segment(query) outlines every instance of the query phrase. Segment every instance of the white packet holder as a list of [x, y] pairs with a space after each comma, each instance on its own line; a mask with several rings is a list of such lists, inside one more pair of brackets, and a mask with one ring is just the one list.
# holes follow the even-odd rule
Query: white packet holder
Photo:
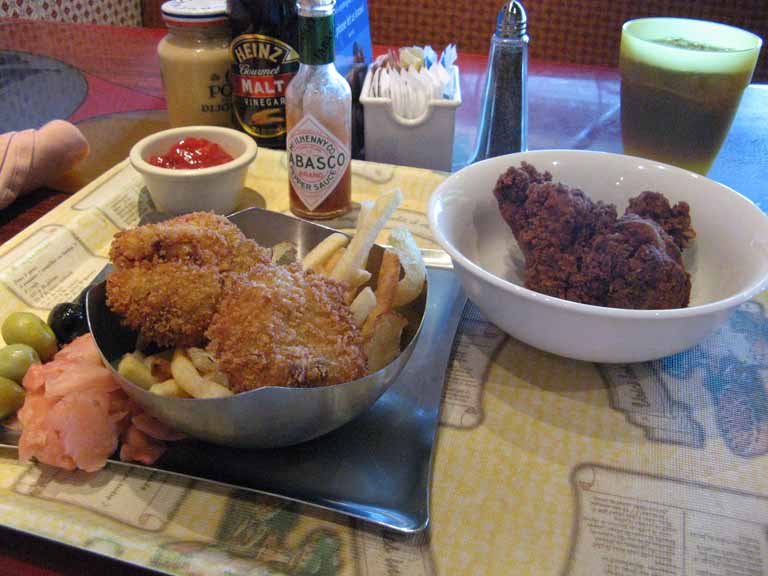
[[446, 171], [451, 171], [455, 128], [455, 114], [462, 101], [459, 80], [459, 67], [454, 65], [450, 70], [454, 87], [454, 98], [450, 100], [444, 99], [433, 99], [428, 102], [425, 112], [418, 118], [410, 119], [404, 118], [393, 111], [392, 98], [370, 97], [370, 89], [373, 75], [370, 66], [366, 75], [360, 98], [364, 109], [365, 159], [370, 161]]

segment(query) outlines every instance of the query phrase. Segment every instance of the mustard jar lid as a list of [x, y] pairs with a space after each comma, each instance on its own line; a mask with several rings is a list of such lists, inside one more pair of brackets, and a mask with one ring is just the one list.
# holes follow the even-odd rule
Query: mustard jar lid
[[164, 21], [168, 24], [177, 25], [199, 25], [203, 26], [221, 22], [227, 20], [226, 4], [226, 0], [171, 0], [162, 4], [161, 9]]

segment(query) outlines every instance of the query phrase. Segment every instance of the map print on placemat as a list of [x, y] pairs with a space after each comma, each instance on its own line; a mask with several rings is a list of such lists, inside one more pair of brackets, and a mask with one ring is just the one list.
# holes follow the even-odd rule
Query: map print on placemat
[[768, 395], [766, 391], [766, 377], [768, 373], [768, 324], [763, 303], [751, 301], [738, 308], [729, 321], [702, 343], [682, 353], [647, 364], [618, 366], [602, 365], [600, 369], [608, 384], [614, 408], [626, 413], [630, 422], [644, 428], [649, 439], [703, 448], [707, 438], [721, 437], [730, 451], [739, 456], [752, 457], [768, 453]]
[[200, 566], [205, 574], [213, 574], [210, 567], [216, 565], [219, 573], [234, 576], [264, 573], [321, 576], [350, 575], [373, 576], [388, 574], [395, 576], [432, 576], [435, 571], [426, 535], [406, 536], [331, 513], [308, 509], [295, 503], [235, 489], [229, 498], [217, 529], [215, 541], [208, 544], [195, 541], [166, 543], [158, 549], [152, 562], [154, 567], [182, 573], [196, 573], [196, 566]]
[[[431, 487], [431, 527], [415, 536], [404, 536], [334, 513], [205, 481], [183, 485], [165, 475], [114, 463], [90, 479], [67, 473], [49, 474], [43, 467], [20, 463], [15, 449], [0, 448], [0, 518], [5, 526], [166, 573], [189, 576], [299, 574], [354, 576], [431, 576], [435, 574], [611, 575], [737, 576], [768, 573], [767, 498], [747, 493], [768, 495], [765, 465], [767, 408], [764, 378], [768, 369], [768, 329], [763, 296], [741, 308], [721, 331], [693, 350], [663, 361], [627, 366], [600, 366], [551, 356], [505, 336], [469, 305], [464, 309], [448, 372]], [[0, 248], [0, 260], [26, 264], [13, 273], [30, 286], [54, 283], [37, 263], [52, 262], [56, 272], [59, 258], [35, 258], [35, 254], [59, 254], [60, 247], [80, 241], [80, 263], [71, 254], [61, 259], [74, 278], [62, 285], [78, 292], [91, 278], [85, 272], [102, 270], [114, 232], [147, 218], [151, 208], [142, 195], [143, 185], [125, 160]], [[412, 228], [424, 248], [430, 248], [425, 210], [431, 194], [444, 177], [428, 171], [357, 163], [353, 177], [357, 204], [398, 186], [406, 198], [392, 221]], [[249, 173], [242, 208], [256, 202], [275, 211], [288, 211], [284, 152], [262, 150]], [[6, 286], [8, 271], [0, 287], [0, 314], [30, 307]], [[371, 486], [388, 493], [392, 477], [373, 466], [368, 477]], [[376, 437], [385, 446], [398, 429], [383, 427]], [[424, 255], [439, 268], [448, 262], [430, 249]], [[0, 442], [13, 446], [17, 436], [0, 432]], [[36, 248], [36, 242], [52, 229], [57, 231]], [[344, 220], [351, 227], [357, 218], [354, 212]], [[460, 308], [452, 307], [452, 328]], [[254, 462], [237, 460], [238, 468]]]
[[[125, 464], [111, 464], [93, 475], [80, 471], [70, 472], [42, 466], [16, 464], [16, 478], [11, 486], [15, 505], [49, 526], [40, 532], [58, 534], [61, 518], [67, 516], [66, 537], [58, 535], [57, 539], [71, 545], [130, 562], [137, 562], [168, 573], [193, 576], [247, 576], [273, 574], [325, 576], [377, 576], [382, 573], [397, 576], [433, 576], [436, 572], [427, 531], [412, 536], [397, 533], [331, 512], [268, 496], [192, 480]], [[0, 511], [9, 503], [0, 501]]]
[[473, 428], [481, 424], [483, 419], [482, 408], [482, 395], [484, 379], [496, 352], [507, 337], [499, 328], [487, 321], [474, 303], [467, 301], [455, 340], [442, 397], [442, 407], [440, 415], [440, 424], [458, 428]]
[[64, 502], [101, 514], [143, 530], [154, 531], [162, 530], [174, 515], [193, 480], [137, 467], [108, 468], [94, 473], [79, 471], [71, 472], [47, 466], [30, 467], [19, 479], [13, 488], [17, 493], [55, 501]]
[[741, 576], [765, 574], [768, 569], [768, 498], [696, 483], [686, 482], [585, 463], [574, 471], [572, 481], [576, 502], [572, 546], [566, 576], [706, 575]]
[[181, 573], [196, 573], [198, 565], [207, 574], [212, 574], [210, 566], [217, 565], [215, 573], [236, 575], [262, 573], [332, 576], [339, 573], [342, 567], [353, 565], [351, 534], [350, 528], [332, 523], [306, 521], [301, 515], [302, 507], [295, 503], [235, 490], [228, 500], [216, 531], [214, 542], [186, 541], [169, 542], [158, 548], [152, 561], [154, 567]]
[[620, 365], [602, 365], [598, 367], [608, 385], [612, 407], [625, 413], [629, 422], [643, 428], [649, 440], [683, 445], [699, 448], [704, 446], [704, 434], [702, 426], [693, 418], [689, 404], [674, 400], [666, 383], [650, 363]]
[[331, 513], [308, 509], [298, 504], [261, 495], [235, 490], [229, 497], [217, 528], [215, 540], [207, 543], [196, 540], [168, 542], [157, 548], [151, 563], [153, 567], [175, 573], [238, 576], [261, 574], [289, 574], [299, 576], [331, 576], [342, 575], [377, 576], [382, 573], [397, 576], [431, 576], [436, 574], [426, 535], [422, 534], [413, 536], [402, 535]]

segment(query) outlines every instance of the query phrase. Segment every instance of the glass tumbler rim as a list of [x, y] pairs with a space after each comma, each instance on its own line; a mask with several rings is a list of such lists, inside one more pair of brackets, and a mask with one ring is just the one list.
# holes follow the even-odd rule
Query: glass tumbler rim
[[[683, 23], [695, 26], [707, 25], [722, 29], [726, 29], [733, 33], [744, 35], [745, 39], [751, 40], [751, 45], [744, 48], [729, 48], [728, 52], [733, 54], [753, 52], [761, 49], [763, 42], [763, 38], [756, 34], [748, 30], [728, 24], [709, 20], [691, 18], [659, 16], [657, 17], [647, 17], [637, 18], [626, 21], [622, 24], [622, 35], [626, 34], [636, 41], [651, 44], [655, 44], [655, 42], [639, 34], [631, 29], [639, 24], [655, 22]], [[664, 46], [670, 50], [689, 51], [694, 50], [683, 46]], [[722, 53], [722, 50], [709, 50], [705, 48], [696, 48], [696, 52]]]

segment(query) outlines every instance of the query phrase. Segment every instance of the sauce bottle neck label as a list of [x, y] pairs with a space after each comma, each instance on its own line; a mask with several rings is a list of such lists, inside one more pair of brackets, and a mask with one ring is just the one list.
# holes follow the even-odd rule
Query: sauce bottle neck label
[[299, 52], [301, 59], [301, 63], [309, 65], [322, 65], [334, 62], [335, 54], [334, 13], [320, 16], [299, 16], [298, 21]]
[[290, 184], [308, 210], [315, 210], [337, 187], [349, 166], [350, 160], [350, 149], [311, 114], [307, 114], [288, 132], [287, 145]]

